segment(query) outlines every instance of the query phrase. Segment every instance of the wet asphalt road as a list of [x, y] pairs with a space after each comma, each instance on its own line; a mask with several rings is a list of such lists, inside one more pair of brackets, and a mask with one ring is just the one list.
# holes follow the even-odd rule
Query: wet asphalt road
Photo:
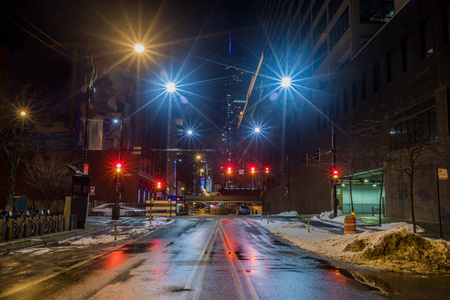
[[[199, 216], [177, 218], [176, 222], [132, 243], [120, 245], [102, 245], [80, 248], [54, 244], [51, 255], [12, 254], [0, 258], [0, 269], [1, 295], [9, 291], [5, 299], [217, 299], [381, 299], [385, 298], [402, 299], [421, 298], [427, 295], [437, 299], [446, 299], [445, 291], [436, 290], [438, 286], [445, 284], [446, 279], [396, 276], [386, 273], [349, 269], [313, 256], [287, 244], [276, 238], [249, 218], [238, 216]], [[431, 287], [434, 292], [417, 293]], [[429, 286], [433, 280], [436, 286]], [[384, 295], [380, 290], [389, 291]]]

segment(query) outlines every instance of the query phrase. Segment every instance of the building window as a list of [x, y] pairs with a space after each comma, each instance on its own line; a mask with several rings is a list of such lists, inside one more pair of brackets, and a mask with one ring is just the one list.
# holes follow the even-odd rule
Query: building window
[[366, 89], [366, 84], [367, 72], [364, 72], [361, 76], [361, 99], [364, 100], [365, 100], [367, 96]]
[[412, 68], [412, 46], [410, 34], [409, 34], [404, 37], [403, 37], [401, 41], [402, 59], [402, 71], [405, 72]]
[[326, 15], [326, 13], [324, 13], [317, 24], [313, 31], [313, 44], [315, 45], [320, 39], [322, 35], [325, 31], [327, 26]]
[[306, 15], [306, 11], [307, 12], [310, 5], [311, 0], [305, 0], [303, 4], [300, 9], [300, 14], [301, 22]]
[[328, 20], [331, 21], [334, 16], [343, 2], [343, 0], [330, 0], [329, 4], [328, 5]]
[[327, 54], [327, 43], [325, 42], [324, 41], [318, 49], [314, 56], [314, 60], [313, 65], [314, 70], [317, 70], [318, 68], [325, 58]]
[[380, 66], [379, 62], [376, 62], [373, 66], [373, 91], [374, 93], [378, 92], [378, 91], [380, 87], [380, 80], [381, 82], [380, 75]]
[[394, 125], [390, 132], [391, 140], [391, 147], [395, 150], [401, 149], [410, 146], [426, 141], [432, 141], [437, 139], [437, 124], [436, 117], [435, 98], [433, 97], [414, 106], [394, 116], [392, 122]]
[[365, 23], [385, 23], [389, 21], [393, 17], [394, 13], [394, 1], [389, 1], [383, 0], [378, 1], [372, 0], [360, 0], [360, 22], [364, 24]]
[[321, 9], [324, 4], [325, 0], [316, 0], [313, 5], [312, 8], [312, 19], [315, 20], [315, 19], [319, 13]]
[[348, 7], [347, 7], [331, 30], [330, 29], [329, 38], [329, 49], [331, 50], [336, 44], [346, 31], [349, 27], [349, 11]]
[[389, 83], [393, 80], [394, 76], [393, 68], [392, 64], [393, 48], [386, 53], [386, 77], [387, 83]]
[[300, 32], [301, 38], [303, 41], [305, 40], [309, 31], [311, 27], [311, 25], [310, 14], [308, 14], [306, 18], [306, 20], [303, 25]]
[[346, 88], [348, 87], [344, 88], [343, 93], [343, 112], [344, 114], [348, 112], [348, 101], [349, 103], [348, 94], [348, 88]]
[[357, 81], [353, 81], [352, 84], [352, 107], [355, 107], [357, 104]]
[[450, 1], [446, 0], [448, 1], [444, 1], [443, 6], [443, 23], [444, 29], [443, 27], [444, 37], [444, 42], [447, 43], [450, 41]]
[[423, 59], [433, 54], [433, 36], [431, 20], [429, 16], [423, 20], [420, 24], [420, 31], [421, 53], [421, 58]]

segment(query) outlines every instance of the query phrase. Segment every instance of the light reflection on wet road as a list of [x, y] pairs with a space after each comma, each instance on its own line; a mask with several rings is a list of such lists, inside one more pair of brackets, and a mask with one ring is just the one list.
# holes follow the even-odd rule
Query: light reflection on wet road
[[[5, 298], [12, 299], [35, 299], [40, 296], [49, 299], [310, 299], [369, 299], [398, 298], [406, 297], [420, 299], [424, 294], [403, 294], [408, 287], [399, 288], [409, 281], [421, 282], [420, 278], [411, 278], [399, 276], [391, 276], [389, 284], [381, 279], [385, 274], [379, 272], [348, 269], [315, 257], [283, 242], [247, 218], [237, 216], [209, 217], [189, 217], [177, 218], [174, 223], [132, 243], [125, 245], [100, 257], [98, 250], [96, 259], [64, 271], [57, 258], [35, 256], [36, 261], [47, 259], [47, 267], [61, 272], [55, 276], [50, 276], [47, 280], [23, 289], [16, 283], [29, 284], [33, 277], [24, 278], [16, 273], [15, 285], [5, 286], [1, 289], [17, 288], [17, 292]], [[395, 293], [382, 294], [379, 289]], [[380, 288], [373, 288], [369, 285], [375, 285]]]

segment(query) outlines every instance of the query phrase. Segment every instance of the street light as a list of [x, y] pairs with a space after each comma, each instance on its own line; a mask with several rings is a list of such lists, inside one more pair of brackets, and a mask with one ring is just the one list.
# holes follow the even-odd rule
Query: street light
[[192, 134], [193, 136], [193, 131], [192, 130], [188, 130], [187, 133], [187, 134], [191, 136]]
[[145, 51], [145, 47], [141, 44], [139, 43], [135, 45], [134, 48], [135, 52], [140, 53], [144, 52]]
[[291, 85], [291, 79], [290, 77], [286, 77], [286, 76], [282, 78], [281, 81], [281, 86], [284, 88], [289, 88]]
[[22, 117], [25, 117], [27, 113], [25, 111], [21, 111], [20, 114]]
[[173, 93], [177, 90], [176, 89], [175, 83], [171, 82], [168, 82], [166, 85], [166, 91], [169, 93]]

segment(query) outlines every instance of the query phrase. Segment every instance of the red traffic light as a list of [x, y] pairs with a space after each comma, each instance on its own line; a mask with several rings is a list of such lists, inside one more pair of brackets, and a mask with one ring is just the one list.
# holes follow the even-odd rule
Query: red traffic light
[[270, 169], [269, 167], [265, 167], [265, 173], [269, 173]]
[[123, 166], [119, 163], [117, 163], [116, 166], [117, 169], [116, 170], [117, 172], [121, 172], [121, 166]]
[[255, 172], [255, 167], [252, 167], [251, 169], [251, 173], [254, 174]]
[[339, 170], [337, 169], [332, 169], [332, 174], [331, 174], [333, 178], [334, 179], [338, 179], [339, 177]]
[[231, 166], [230, 168], [229, 166], [227, 170], [228, 174], [231, 174], [232, 170]]
[[157, 183], [157, 187], [158, 189], [161, 188], [161, 183], [159, 180]]

